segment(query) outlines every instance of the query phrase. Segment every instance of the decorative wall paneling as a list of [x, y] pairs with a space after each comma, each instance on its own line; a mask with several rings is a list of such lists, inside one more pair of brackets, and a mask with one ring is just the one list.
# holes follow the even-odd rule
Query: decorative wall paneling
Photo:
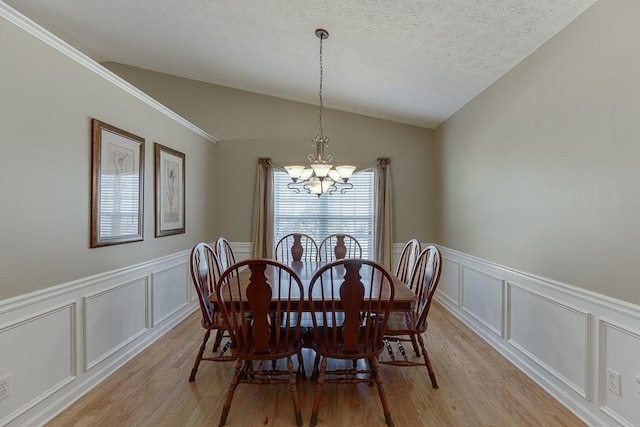
[[[502, 266], [442, 247], [443, 270], [437, 296], [438, 301], [589, 425], [640, 426], [640, 358], [640, 307], [581, 289]], [[43, 424], [116, 370], [196, 309], [195, 299], [188, 271], [189, 250], [146, 263], [56, 286], [43, 291], [0, 302], [0, 349], [0, 379], [10, 374], [11, 396], [0, 402], [0, 425], [34, 425]], [[239, 261], [251, 257], [251, 243], [232, 243]], [[607, 389], [607, 369], [620, 376], [619, 395]], [[396, 244], [393, 252], [396, 263], [404, 244]]]
[[62, 301], [57, 301], [46, 308], [41, 304], [32, 311], [17, 309], [7, 315], [4, 307], [0, 307], [0, 371], [0, 377], [9, 379], [9, 396], [0, 401], [0, 425], [4, 425], [26, 412], [44, 404], [76, 381], [80, 370], [77, 361], [78, 326], [77, 321], [77, 301], [67, 298]]
[[[598, 348], [600, 364], [598, 364], [599, 382], [603, 386], [599, 388], [598, 401], [602, 411], [620, 424], [626, 426], [640, 426], [640, 361], [640, 329], [636, 327], [631, 327], [603, 317], [599, 321], [599, 332], [600, 344]], [[607, 385], [610, 380], [607, 368], [611, 370], [613, 374], [620, 374], [619, 395], [607, 389]]]
[[194, 299], [189, 271], [189, 250], [126, 268], [82, 279], [0, 302], [0, 378], [10, 377], [10, 396], [0, 401], [0, 426], [41, 425], [99, 383], [195, 310], [197, 306]]
[[[443, 258], [443, 270], [436, 297], [439, 302], [589, 425], [598, 426], [640, 426], [640, 307], [586, 290], [513, 269], [446, 248], [441, 247]], [[620, 383], [616, 391], [615, 377], [619, 374]]]
[[237, 262], [244, 261], [244, 260], [252, 258], [253, 252], [253, 248], [252, 243], [248, 242], [230, 242], [234, 251], [235, 256]]

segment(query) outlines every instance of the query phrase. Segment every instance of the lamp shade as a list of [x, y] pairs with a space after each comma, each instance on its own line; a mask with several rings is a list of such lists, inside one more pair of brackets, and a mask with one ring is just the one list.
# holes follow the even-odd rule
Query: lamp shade
[[304, 187], [311, 193], [318, 195], [322, 194], [322, 189], [321, 182], [318, 180], [311, 180], [305, 182]]
[[309, 179], [313, 174], [313, 169], [311, 168], [305, 168], [302, 172], [299, 178], [305, 181]]
[[348, 180], [352, 175], [356, 168], [355, 166], [347, 165], [344, 165], [340, 166], [336, 166], [336, 168], [335, 168], [340, 175], [344, 182], [347, 182]]
[[304, 186], [310, 193], [315, 194], [319, 196], [327, 192], [335, 183], [332, 179], [328, 178], [321, 180], [314, 177], [309, 180], [305, 181]]
[[340, 174], [337, 170], [333, 169], [332, 168], [329, 172], [329, 176], [332, 180], [336, 181], [340, 181], [342, 179]]
[[316, 176], [320, 178], [323, 178], [327, 176], [332, 166], [331, 164], [311, 164], [311, 168], [312, 168]]
[[305, 168], [305, 166], [297, 165], [293, 165], [289, 166], [285, 166], [285, 169], [288, 173], [291, 179], [296, 180], [300, 177]]

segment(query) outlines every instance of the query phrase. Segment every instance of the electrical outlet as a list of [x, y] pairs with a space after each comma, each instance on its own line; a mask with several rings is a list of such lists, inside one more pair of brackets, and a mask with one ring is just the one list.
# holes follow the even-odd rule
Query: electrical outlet
[[621, 378], [620, 374], [613, 370], [607, 367], [606, 372], [606, 386], [608, 390], [621, 397], [621, 389], [620, 391], [621, 383]]
[[1, 378], [0, 379], [0, 401], [10, 396], [10, 375], [7, 375]]

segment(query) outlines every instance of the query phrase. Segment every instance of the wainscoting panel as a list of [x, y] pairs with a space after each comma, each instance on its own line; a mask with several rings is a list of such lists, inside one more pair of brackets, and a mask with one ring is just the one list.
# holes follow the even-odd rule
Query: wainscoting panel
[[85, 345], [85, 371], [90, 369], [144, 333], [148, 328], [148, 307], [147, 303], [148, 287], [148, 279], [144, 277], [85, 297], [84, 301], [85, 313], [84, 317]]
[[152, 319], [153, 317], [152, 325], [156, 326], [190, 303], [190, 292], [193, 287], [189, 285], [191, 279], [188, 270], [188, 263], [182, 263], [159, 272], [152, 273], [151, 277], [152, 289]]
[[564, 304], [546, 296], [509, 282], [509, 325], [508, 342], [577, 392], [583, 397], [587, 398], [589, 369], [588, 362], [590, 331], [590, 314], [582, 310]]
[[[600, 378], [601, 392], [599, 397], [602, 410], [623, 425], [628, 426], [640, 426], [640, 330], [634, 330], [607, 319], [600, 319], [601, 353], [601, 371], [605, 374]], [[612, 380], [609, 376], [619, 374], [619, 394], [615, 392], [615, 388], [607, 389]]]
[[461, 304], [460, 298], [461, 292], [460, 293], [461, 281], [461, 264], [442, 255], [442, 271], [440, 280], [437, 288], [439, 298], [446, 298], [451, 303], [457, 306]]
[[504, 280], [468, 266], [462, 266], [462, 291], [461, 306], [464, 310], [483, 324], [490, 330], [497, 335], [503, 337], [503, 332], [504, 314], [503, 310]]
[[[0, 425], [4, 425], [44, 400], [76, 378], [76, 303], [72, 301], [59, 306], [55, 306], [46, 311], [33, 313], [28, 317], [0, 326], [0, 377], [10, 376], [9, 397], [0, 401]], [[21, 346], [15, 346], [19, 342]]]
[[197, 309], [197, 304], [190, 303], [188, 267], [189, 250], [140, 264], [63, 284], [0, 302], [0, 378], [10, 375], [10, 396], [0, 401], [0, 426], [33, 426], [42, 425], [99, 383]]
[[[443, 270], [436, 297], [439, 302], [515, 365], [590, 426], [640, 426], [640, 307], [570, 285], [506, 267], [466, 254], [440, 246], [443, 257]], [[620, 377], [619, 395], [608, 389], [610, 378], [607, 368]], [[503, 332], [499, 335], [500, 315], [496, 313], [503, 313]], [[456, 298], [456, 287], [460, 282], [461, 298]]]
[[253, 245], [249, 242], [230, 242], [234, 251], [235, 256], [237, 262], [244, 261], [244, 260], [252, 258]]

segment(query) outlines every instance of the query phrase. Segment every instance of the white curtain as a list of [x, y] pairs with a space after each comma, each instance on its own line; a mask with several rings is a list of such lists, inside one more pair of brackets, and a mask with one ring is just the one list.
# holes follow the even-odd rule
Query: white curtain
[[375, 231], [374, 252], [376, 261], [382, 264], [391, 271], [392, 265], [393, 246], [392, 215], [392, 189], [390, 165], [390, 158], [378, 158], [375, 168], [375, 181], [374, 185], [375, 193]]
[[253, 258], [272, 258], [274, 226], [273, 189], [273, 166], [270, 158], [259, 158], [258, 163], [256, 181], [256, 186], [254, 200], [254, 214], [252, 238], [253, 244]]

